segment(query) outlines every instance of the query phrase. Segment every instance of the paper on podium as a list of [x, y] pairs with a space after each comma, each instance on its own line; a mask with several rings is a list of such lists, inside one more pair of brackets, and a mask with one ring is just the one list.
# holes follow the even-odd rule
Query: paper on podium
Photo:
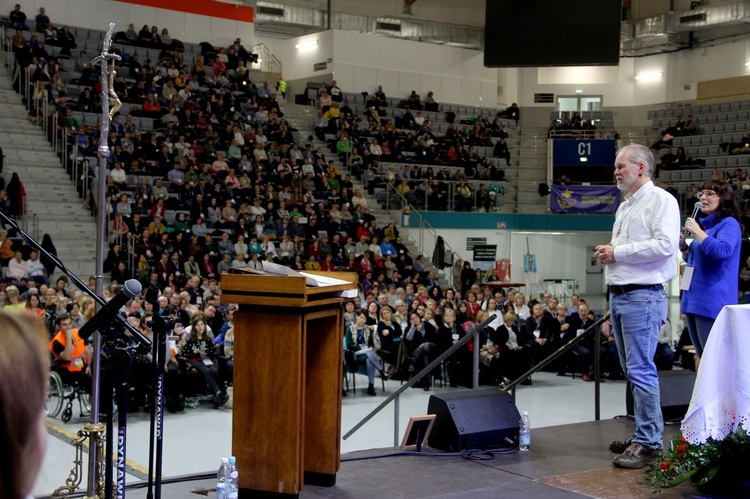
[[[321, 287], [350, 284], [343, 280], [325, 276], [311, 274], [304, 272], [298, 272], [288, 267], [263, 260], [263, 270], [268, 273], [277, 275], [305, 277], [307, 286], [317, 287]], [[346, 298], [353, 298], [357, 296], [357, 288], [339, 291], [336, 295]]]

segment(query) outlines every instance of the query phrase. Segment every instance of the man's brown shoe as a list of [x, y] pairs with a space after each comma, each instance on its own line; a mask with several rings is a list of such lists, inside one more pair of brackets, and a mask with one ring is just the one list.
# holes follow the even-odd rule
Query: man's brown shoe
[[618, 454], [622, 454], [632, 443], [632, 439], [627, 440], [623, 441], [616, 440], [609, 443], [609, 450], [613, 453]]
[[662, 449], [651, 449], [639, 443], [632, 443], [623, 453], [615, 457], [612, 464], [617, 467], [635, 469], [643, 467], [651, 461], [659, 457]]

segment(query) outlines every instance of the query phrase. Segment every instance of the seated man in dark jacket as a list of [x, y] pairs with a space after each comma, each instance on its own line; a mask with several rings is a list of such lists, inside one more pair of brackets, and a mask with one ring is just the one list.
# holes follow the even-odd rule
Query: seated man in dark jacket
[[526, 335], [533, 335], [532, 350], [532, 360], [535, 365], [551, 354], [554, 350], [554, 339], [556, 327], [556, 321], [550, 316], [544, 312], [544, 308], [541, 303], [537, 303], [533, 306], [531, 315], [527, 318], [525, 327]]
[[[592, 381], [594, 374], [594, 345], [595, 340], [593, 335], [589, 335], [588, 337], [575, 345], [572, 349], [579, 354], [581, 360], [582, 372], [582, 379], [585, 381]], [[564, 341], [566, 342], [575, 337], [580, 335], [595, 322], [592, 314], [590, 314], [587, 303], [581, 302], [578, 307], [578, 314], [573, 314], [569, 316], [570, 320], [570, 327]]]

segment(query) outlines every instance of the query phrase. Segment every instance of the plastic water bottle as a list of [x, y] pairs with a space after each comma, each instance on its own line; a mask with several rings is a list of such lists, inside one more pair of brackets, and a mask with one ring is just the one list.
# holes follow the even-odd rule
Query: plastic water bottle
[[239, 491], [238, 482], [238, 471], [236, 467], [236, 456], [230, 456], [228, 462], [228, 467], [229, 471], [227, 476], [226, 487], [226, 499], [237, 499]]
[[522, 412], [522, 417], [519, 423], [519, 450], [522, 452], [528, 452], [530, 449], [530, 442], [531, 438], [530, 431], [530, 422], [527, 410]]
[[229, 471], [229, 458], [222, 458], [220, 467], [217, 474], [217, 499], [227, 499], [227, 486]]

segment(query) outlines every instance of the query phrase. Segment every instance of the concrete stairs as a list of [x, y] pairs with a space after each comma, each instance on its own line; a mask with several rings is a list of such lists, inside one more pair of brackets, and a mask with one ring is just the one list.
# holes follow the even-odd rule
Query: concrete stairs
[[658, 135], [659, 133], [649, 127], [623, 127], [618, 129], [619, 134], [620, 132], [622, 146], [632, 144], [639, 144], [648, 146], [653, 143]]
[[[27, 212], [19, 222], [29, 234], [40, 242], [44, 234], [49, 234], [56, 247], [60, 260], [72, 271], [84, 280], [95, 272], [96, 244], [96, 222], [85, 209], [68, 174], [64, 171], [60, 160], [39, 128], [26, 119], [27, 112], [21, 101], [21, 96], [13, 90], [6, 67], [0, 67], [0, 138], [5, 158], [3, 175], [8, 182], [13, 173], [17, 173], [26, 191]], [[60, 275], [59, 269], [54, 275]]]
[[515, 187], [515, 198], [508, 199], [510, 193], [506, 193], [506, 206], [512, 206], [515, 202], [515, 212], [522, 214], [544, 214], [548, 212], [546, 197], [540, 197], [538, 193], [538, 185], [547, 181], [547, 164], [548, 148], [547, 129], [539, 127], [525, 127], [517, 132], [519, 142], [517, 167], [513, 167], [511, 173], [512, 183]]

